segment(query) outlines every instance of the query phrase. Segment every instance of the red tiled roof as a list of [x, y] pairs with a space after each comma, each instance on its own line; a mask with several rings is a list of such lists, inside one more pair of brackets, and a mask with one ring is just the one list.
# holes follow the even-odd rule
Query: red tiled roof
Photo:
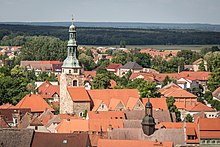
[[89, 119], [89, 131], [93, 131], [100, 132], [102, 130], [104, 132], [108, 131], [109, 129], [116, 128], [122, 128], [124, 127], [123, 122], [123, 120], [121, 119]]
[[105, 68], [110, 69], [118, 69], [123, 66], [121, 65], [123, 64], [118, 64], [112, 63], [113, 64], [110, 64]]
[[124, 105], [127, 105], [127, 103], [129, 99], [129, 97], [131, 97], [139, 99], [139, 97], [138, 90], [136, 89], [104, 89], [100, 90], [88, 90], [89, 96], [90, 94], [91, 99], [97, 99], [101, 100], [108, 106], [109, 106], [111, 99], [117, 99], [121, 101]]
[[48, 103], [43, 99], [44, 98], [40, 95], [33, 94], [29, 94], [25, 96], [14, 108], [31, 108], [31, 112], [44, 112], [44, 110], [49, 109], [50, 111], [54, 111], [55, 110], [48, 105], [50, 104], [46, 104]]
[[60, 86], [58, 85], [52, 85], [50, 82], [46, 81], [38, 87], [38, 92], [41, 96], [42, 95], [43, 98], [53, 98], [53, 95], [56, 94], [57, 94], [59, 98], [60, 92]]
[[141, 77], [143, 77], [144, 80], [149, 81], [156, 81], [155, 77], [153, 73], [132, 73], [132, 74], [129, 79], [132, 79], [130, 80], [135, 79]]
[[166, 97], [174, 96], [172, 97], [176, 98], [182, 98], [180, 97], [185, 98], [197, 98], [196, 96], [189, 92], [185, 90], [184, 90], [178, 86], [172, 83], [171, 84], [166, 86], [163, 88], [159, 90], [161, 94], [165, 96]]
[[1, 104], [0, 109], [6, 109], [12, 107], [13, 107], [13, 105], [8, 103], [2, 105]]
[[94, 79], [96, 76], [96, 71], [84, 71], [83, 73], [86, 78], [90, 76], [92, 76]]
[[157, 146], [164, 147], [172, 147], [173, 145], [173, 143], [171, 142], [162, 142], [154, 141], [138, 140], [120, 140], [104, 139], [99, 139], [98, 142], [98, 147], [159, 147]]
[[200, 58], [198, 59], [191, 64], [194, 65], [201, 61], [204, 61], [202, 60], [204, 59]]
[[220, 138], [220, 118], [199, 118], [198, 121], [198, 123], [200, 131], [200, 138]]
[[[167, 103], [166, 102], [166, 98], [150, 98], [150, 101], [152, 105], [154, 110], [157, 109], [168, 110]], [[148, 98], [142, 98], [142, 101], [144, 105], [145, 106], [148, 101]]]
[[89, 119], [125, 119], [125, 117], [124, 112], [120, 111], [103, 111], [97, 112], [93, 111], [89, 111], [88, 114]]
[[213, 108], [209, 107], [206, 105], [200, 102], [198, 102], [195, 104], [196, 105], [190, 108], [185, 108], [189, 111], [194, 111], [198, 112], [205, 111], [203, 112], [211, 111], [215, 111]]
[[67, 89], [73, 101], [85, 101], [90, 102], [91, 101], [89, 96], [85, 88], [83, 87], [67, 87]]
[[60, 124], [56, 127], [57, 133], [70, 133], [77, 132], [81, 131], [86, 132], [89, 130], [88, 125], [88, 120], [74, 119], [63, 119]]

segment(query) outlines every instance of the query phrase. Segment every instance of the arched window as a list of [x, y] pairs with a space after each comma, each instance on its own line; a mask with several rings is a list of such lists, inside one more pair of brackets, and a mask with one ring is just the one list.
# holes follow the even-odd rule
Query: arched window
[[78, 86], [77, 81], [78, 80], [73, 80], [73, 86]]

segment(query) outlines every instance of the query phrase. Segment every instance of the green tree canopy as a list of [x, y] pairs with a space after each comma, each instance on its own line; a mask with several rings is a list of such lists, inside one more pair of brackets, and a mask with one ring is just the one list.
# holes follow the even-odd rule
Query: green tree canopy
[[220, 87], [220, 68], [218, 68], [214, 70], [211, 74], [211, 75], [208, 80], [208, 89], [213, 92], [213, 91], [219, 87]]

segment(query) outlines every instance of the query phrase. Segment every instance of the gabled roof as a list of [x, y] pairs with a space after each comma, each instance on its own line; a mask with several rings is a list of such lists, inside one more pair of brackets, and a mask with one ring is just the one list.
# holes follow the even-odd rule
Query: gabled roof
[[108, 108], [109, 106], [109, 110], [116, 110], [117, 106], [120, 104], [124, 106], [125, 108], [125, 106], [121, 100], [120, 99], [116, 99], [112, 98], [110, 101]]
[[126, 106], [129, 99], [129, 97], [131, 97], [139, 99], [139, 97], [138, 90], [136, 89], [103, 89], [99, 90], [88, 90], [88, 92], [92, 100], [95, 100], [93, 99], [104, 101], [102, 102], [108, 106], [106, 107], [109, 107], [111, 99], [117, 99], [119, 100]]
[[97, 111], [99, 107], [100, 107], [103, 102], [102, 100], [97, 99], [93, 99], [93, 103], [94, 105], [92, 111]]
[[123, 66], [121, 65], [123, 64], [118, 64], [112, 63], [113, 64], [110, 64], [105, 68], [110, 69], [118, 69]]
[[195, 104], [196, 105], [190, 108], [186, 108], [186, 110], [194, 112], [198, 112], [205, 111], [203, 112], [211, 111], [215, 111], [213, 108], [209, 107], [206, 105], [200, 102], [198, 102]]
[[131, 79], [141, 78], [147, 81], [156, 81], [154, 74], [150, 73], [132, 73], [129, 79], [133, 80]]
[[130, 62], [126, 63], [123, 67], [122, 65], [121, 69], [140, 69], [144, 68], [142, 67], [138, 64], [135, 62]]
[[[164, 110], [168, 110], [167, 103], [166, 102], [166, 98], [150, 98], [150, 101], [153, 107], [153, 110], [159, 109]], [[145, 106], [148, 101], [148, 98], [142, 98], [142, 101], [144, 105]]]
[[104, 139], [99, 139], [98, 142], [98, 147], [159, 147], [157, 146], [164, 147], [173, 147], [173, 143], [171, 142], [163, 142], [153, 141], [137, 140], [120, 140]]
[[89, 120], [75, 119], [63, 119], [60, 124], [56, 127], [57, 133], [70, 133], [77, 132], [81, 131], [86, 132], [89, 130], [88, 121]]
[[213, 97], [214, 97], [220, 100], [220, 87], [219, 87], [212, 93]]
[[185, 90], [184, 90], [175, 84], [173, 83], [172, 83], [168, 85], [159, 90], [159, 91], [163, 96], [168, 97], [173, 96], [175, 98], [196, 98], [198, 97], [189, 92]]
[[30, 126], [44, 126], [38, 118], [39, 117], [34, 117], [32, 121], [30, 122]]
[[84, 133], [77, 134], [71, 133], [49, 133], [35, 132], [34, 134], [33, 141], [31, 146], [34, 147], [44, 147], [49, 146], [53, 147], [57, 146], [62, 147], [66, 146], [70, 147], [83, 147], [90, 146], [88, 139], [89, 140], [88, 134]]
[[67, 87], [68, 93], [69, 91], [70, 97], [71, 97], [73, 101], [78, 102], [82, 101], [89, 102], [91, 101], [89, 96], [85, 88], [83, 87]]
[[103, 111], [97, 112], [93, 111], [89, 111], [88, 114], [88, 118], [91, 119], [125, 119], [125, 117], [124, 112], [120, 111]]
[[58, 94], [59, 97], [60, 93], [60, 86], [58, 85], [52, 85], [50, 82], [46, 81], [38, 87], [38, 93], [42, 95], [43, 98], [52, 98], [54, 94]]
[[[141, 100], [136, 98], [131, 97], [130, 96], [126, 105], [126, 108], [130, 110], [134, 110], [133, 109], [138, 102], [139, 101]], [[142, 105], [142, 102], [141, 103]], [[144, 106], [144, 105], [143, 104], [143, 106]]]
[[94, 79], [96, 76], [96, 71], [84, 71], [83, 73], [86, 78], [89, 78], [87, 77], [92, 76]]
[[31, 112], [44, 112], [44, 110], [49, 109], [50, 111], [54, 111], [54, 109], [50, 107], [48, 103], [45, 101], [41, 95], [33, 94], [29, 94], [25, 96], [14, 108], [31, 108]]
[[201, 61], [204, 61], [204, 59], [200, 58], [198, 59], [191, 64], [193, 65], [197, 64]]
[[2, 105], [1, 104], [0, 109], [6, 109], [12, 107], [13, 107], [13, 105], [8, 103]]

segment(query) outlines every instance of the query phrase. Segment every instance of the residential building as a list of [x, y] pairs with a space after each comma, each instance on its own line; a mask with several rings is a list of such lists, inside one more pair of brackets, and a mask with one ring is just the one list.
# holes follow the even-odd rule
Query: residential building
[[133, 73], [137, 73], [143, 71], [143, 67], [138, 64], [135, 62], [129, 62], [127, 63], [121, 67], [120, 66], [119, 73], [120, 78], [121, 77], [125, 75], [128, 71], [131, 71]]

